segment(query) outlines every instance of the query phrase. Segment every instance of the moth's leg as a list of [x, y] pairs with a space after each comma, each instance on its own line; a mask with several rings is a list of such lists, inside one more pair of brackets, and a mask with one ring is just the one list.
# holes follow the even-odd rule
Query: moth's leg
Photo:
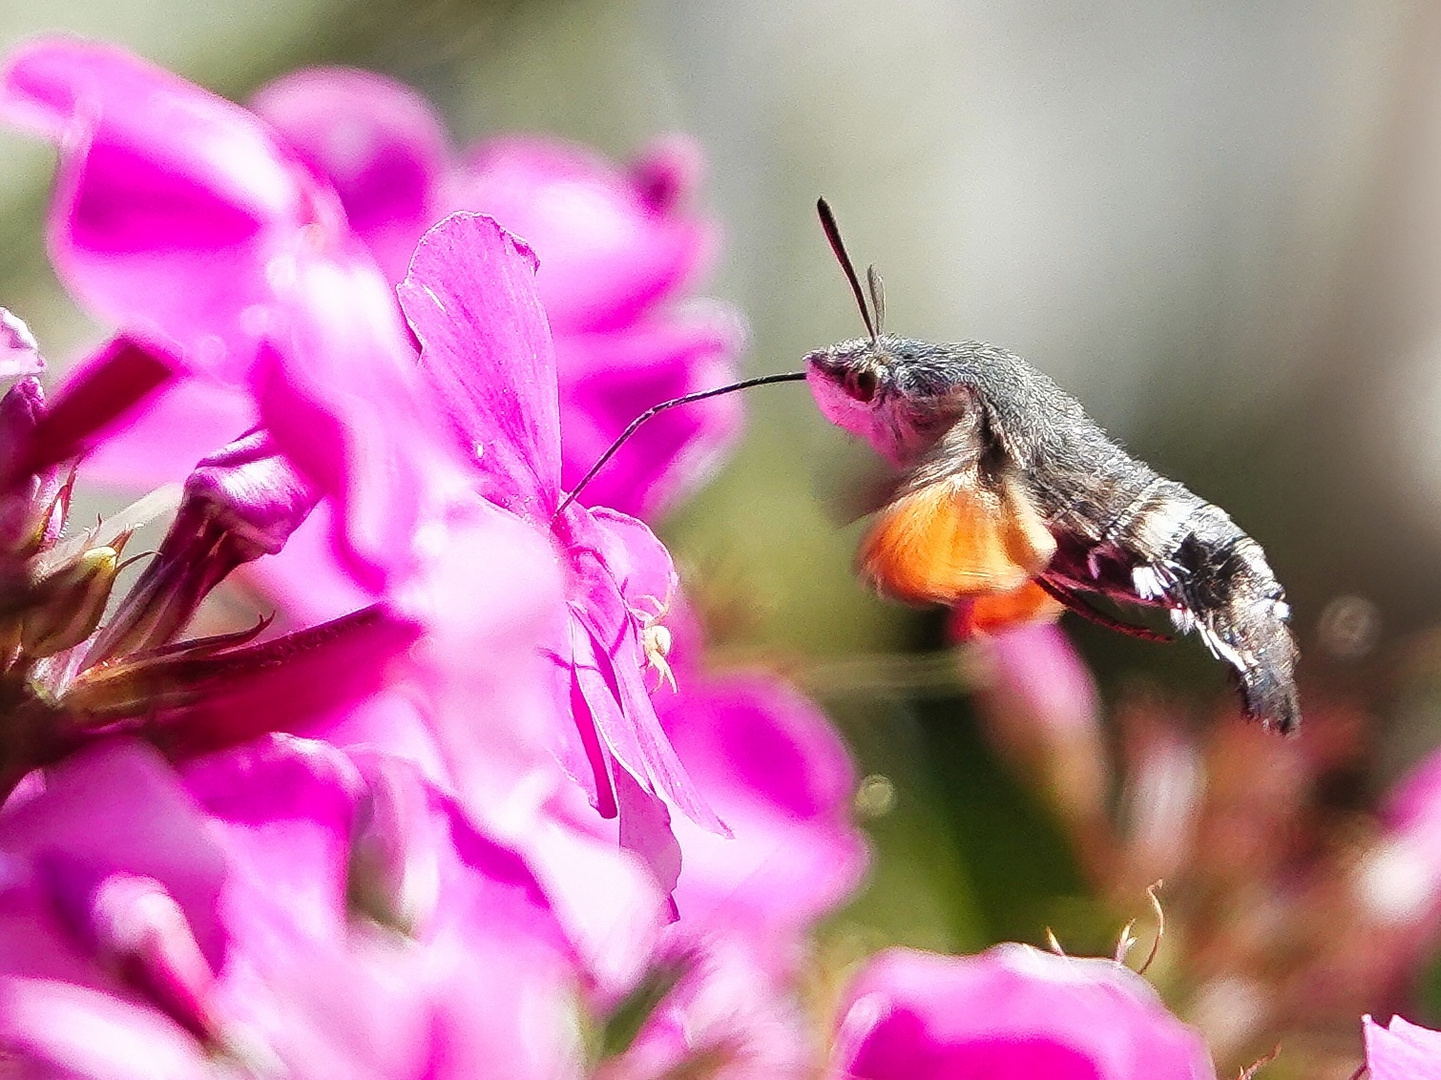
[[1162, 642], [1171, 642], [1175, 640], [1172, 636], [1146, 627], [1125, 622], [1112, 616], [1098, 608], [1076, 592], [1045, 577], [1035, 578], [1037, 585], [1062, 604], [1079, 615], [1108, 629], [1144, 640]]

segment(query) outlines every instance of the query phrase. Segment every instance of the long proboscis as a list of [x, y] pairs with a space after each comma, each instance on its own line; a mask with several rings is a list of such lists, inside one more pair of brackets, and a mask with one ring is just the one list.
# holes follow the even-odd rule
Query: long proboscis
[[[852, 289], [865, 326], [872, 341], [876, 340], [880, 331], [881, 311], [877, 311], [874, 318], [867, 303], [865, 292], [841, 237], [838, 224], [830, 206], [824, 196], [817, 199], [817, 212], [830, 246]], [[884, 304], [878, 297], [878, 277], [873, 268], [869, 275], [873, 298], [877, 298], [877, 304]]]
[[754, 387], [783, 382], [804, 380], [806, 376], [804, 370], [757, 377], [681, 396], [655, 405], [636, 417], [612, 443], [577, 484], [564, 498], [558, 506], [553, 517], [558, 517], [576, 498], [643, 423], [662, 412], [675, 407]]

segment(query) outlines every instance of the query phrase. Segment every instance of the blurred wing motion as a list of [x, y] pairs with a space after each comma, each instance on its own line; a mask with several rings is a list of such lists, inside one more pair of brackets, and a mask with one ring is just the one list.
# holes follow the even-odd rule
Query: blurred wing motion
[[[907, 602], [955, 604], [959, 601], [985, 599], [996, 617], [1001, 615], [1009, 595], [1024, 592], [1030, 581], [1044, 570], [1056, 552], [1056, 544], [1034, 504], [1018, 483], [1008, 478], [993, 486], [985, 484], [978, 467], [912, 487], [882, 510], [861, 548], [861, 571], [884, 593]], [[1035, 614], [1040, 610], [1032, 593], [1021, 596], [1015, 610]]]

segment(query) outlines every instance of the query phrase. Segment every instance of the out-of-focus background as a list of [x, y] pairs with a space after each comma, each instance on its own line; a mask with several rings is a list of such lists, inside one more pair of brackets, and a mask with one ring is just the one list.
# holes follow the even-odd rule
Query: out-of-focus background
[[[790, 370], [807, 350], [859, 333], [859, 319], [813, 217], [818, 193], [833, 201], [855, 257], [885, 272], [891, 330], [930, 339], [986, 338], [1022, 353], [1067, 388], [1132, 451], [1226, 509], [1265, 546], [1294, 603], [1312, 748], [1279, 750], [1239, 729], [1224, 672], [1194, 641], [1168, 646], [1129, 641], [1088, 626], [1068, 627], [1100, 682], [1105, 806], [1119, 814], [1136, 780], [1137, 729], [1184, 730], [1207, 796], [1301, 804], [1305, 838], [1280, 858], [1280, 878], [1303, 894], [1322, 850], [1333, 855], [1391, 782], [1441, 740], [1441, 5], [1412, 2], [1035, 3], [1030, 0], [731, 0], [723, 5], [655, 0], [215, 0], [202, 4], [165, 0], [8, 0], [0, 9], [0, 46], [57, 27], [119, 42], [233, 99], [298, 66], [341, 63], [380, 70], [412, 84], [442, 108], [458, 143], [517, 128], [550, 130], [624, 158], [657, 132], [692, 132], [709, 154], [709, 207], [725, 226], [726, 249], [707, 290], [740, 306], [751, 324], [750, 373]], [[748, 440], [729, 468], [664, 528], [730, 662], [763, 661], [795, 675], [841, 722], [870, 778], [861, 795], [880, 852], [872, 885], [827, 938], [838, 953], [883, 941], [968, 950], [1005, 937], [1039, 941], [1047, 923], [1083, 950], [1104, 947], [1119, 915], [1148, 913], [1142, 886], [1086, 850], [1085, 833], [997, 729], [995, 704], [975, 710], [966, 688], [987, 676], [985, 655], [948, 653], [942, 619], [879, 602], [854, 582], [849, 567], [859, 528], [839, 507], [872, 475], [869, 455], [819, 418], [801, 387], [756, 392]], [[45, 263], [40, 224], [51, 172], [50, 148], [0, 132], [0, 302], [27, 318], [51, 357], [61, 361], [101, 335], [62, 295]], [[1246, 1009], [1244, 990], [1193, 974], [1188, 1009], [1217, 1032]], [[1380, 1012], [1402, 1000], [1421, 1021], [1441, 1019], [1424, 956], [1368, 1007]], [[1226, 974], [1194, 925], [1177, 949]], [[1244, 1027], [1218, 1056], [1242, 1061], [1262, 1035]], [[1269, 901], [1235, 889], [1225, 894], [1241, 913]]]

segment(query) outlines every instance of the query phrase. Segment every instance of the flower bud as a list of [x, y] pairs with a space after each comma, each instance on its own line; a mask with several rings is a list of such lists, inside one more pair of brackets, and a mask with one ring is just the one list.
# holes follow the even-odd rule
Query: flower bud
[[31, 658], [46, 657], [80, 644], [94, 632], [105, 610], [119, 567], [119, 546], [123, 546], [123, 540], [117, 542], [117, 547], [101, 546], [85, 550], [52, 572], [35, 586], [31, 605], [25, 610], [20, 629], [20, 649]]
[[8, 488], [0, 489], [0, 557], [26, 559], [59, 537], [69, 492], [57, 468], [51, 466], [36, 472], [24, 473], [13, 466], [29, 453], [30, 442], [47, 409], [41, 384], [35, 378], [25, 378], [13, 385], [0, 399], [0, 472], [12, 478]]
[[185, 911], [159, 880], [122, 872], [104, 872], [78, 861], [56, 858], [47, 867], [51, 888], [59, 911], [81, 943], [120, 978], [147, 997], [198, 1038], [215, 1040], [220, 1027], [213, 1005], [216, 977], [200, 948]]
[[157, 554], [85, 658], [87, 667], [111, 658], [164, 645], [182, 630], [206, 595], [235, 568], [262, 555], [280, 552], [292, 532], [303, 522], [318, 501], [317, 493], [274, 448], [268, 432], [256, 431], [202, 460], [186, 481], [184, 500]]

